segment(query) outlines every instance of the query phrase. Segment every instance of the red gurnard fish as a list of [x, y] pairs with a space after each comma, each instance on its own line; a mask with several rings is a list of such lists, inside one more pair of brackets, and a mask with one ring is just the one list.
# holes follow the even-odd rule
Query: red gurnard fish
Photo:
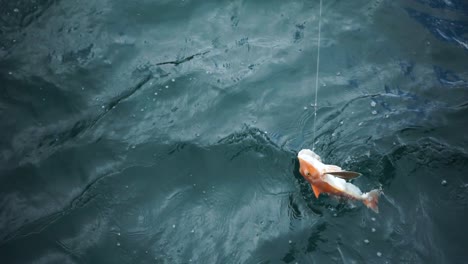
[[381, 190], [376, 189], [364, 194], [358, 187], [346, 181], [347, 180], [360, 176], [359, 173], [348, 171], [343, 171], [340, 167], [333, 165], [329, 165], [322, 163], [320, 156], [319, 156], [310, 149], [303, 149], [298, 153], [298, 157], [300, 164], [299, 170], [302, 176], [309, 182], [317, 199], [321, 193], [326, 193], [351, 199], [361, 201], [369, 208], [378, 214], [378, 199], [381, 193]]

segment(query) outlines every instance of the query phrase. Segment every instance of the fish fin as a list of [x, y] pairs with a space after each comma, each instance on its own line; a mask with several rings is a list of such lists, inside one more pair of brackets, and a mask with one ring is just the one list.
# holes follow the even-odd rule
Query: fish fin
[[377, 189], [375, 189], [366, 194], [366, 196], [363, 201], [363, 202], [367, 207], [371, 209], [376, 213], [380, 212], [379, 211], [378, 206], [378, 201], [379, 197], [382, 192], [381, 190]]
[[321, 192], [319, 188], [311, 184], [312, 189], [317, 199], [318, 197], [319, 199], [319, 196]]
[[361, 174], [357, 172], [347, 171], [332, 171], [330, 172], [326, 172], [326, 174], [328, 174], [347, 180], [353, 179], [360, 176], [361, 176]]

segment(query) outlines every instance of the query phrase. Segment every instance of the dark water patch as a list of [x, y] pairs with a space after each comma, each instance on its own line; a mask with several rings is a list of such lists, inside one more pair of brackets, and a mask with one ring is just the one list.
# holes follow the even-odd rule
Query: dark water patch
[[415, 1], [429, 6], [433, 8], [442, 9], [454, 10], [461, 11], [459, 10], [466, 12], [464, 13], [468, 13], [468, 5], [465, 1], [461, 0], [448, 0], [450, 1], [444, 0], [415, 0]]
[[465, 37], [468, 32], [468, 24], [463, 21], [451, 20], [439, 18], [416, 10], [415, 9], [407, 8], [406, 10], [410, 16], [418, 21], [438, 39], [443, 41], [450, 42], [468, 51], [468, 41]]
[[440, 83], [441, 84], [445, 86], [466, 86], [467, 82], [459, 77], [455, 72], [445, 69], [439, 66], [434, 66], [434, 71]]

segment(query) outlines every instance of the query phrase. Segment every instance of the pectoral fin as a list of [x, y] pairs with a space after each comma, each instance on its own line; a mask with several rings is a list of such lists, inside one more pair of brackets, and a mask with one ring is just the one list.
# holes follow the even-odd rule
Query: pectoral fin
[[313, 191], [317, 199], [318, 197], [319, 199], [319, 196], [321, 192], [318, 188], [313, 185], [311, 185]]
[[356, 172], [348, 171], [337, 171], [333, 172], [326, 172], [326, 174], [329, 174], [343, 179], [348, 180], [361, 176], [361, 174]]

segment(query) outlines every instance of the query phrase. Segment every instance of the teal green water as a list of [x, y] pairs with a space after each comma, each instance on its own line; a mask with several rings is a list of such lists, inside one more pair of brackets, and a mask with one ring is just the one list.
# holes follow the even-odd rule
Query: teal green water
[[422, 0], [400, 1], [323, 1], [316, 137], [316, 151], [325, 162], [364, 174], [352, 182], [365, 191], [381, 186], [384, 192], [379, 204], [379, 215], [359, 204], [322, 195], [318, 200], [298, 171], [297, 152], [303, 148], [312, 148], [319, 1], [121, 1], [72, 1], [68, 0], [0, 1], [0, 250], [1, 263], [466, 263], [468, 204], [468, 122], [468, 5], [462, 1]]

